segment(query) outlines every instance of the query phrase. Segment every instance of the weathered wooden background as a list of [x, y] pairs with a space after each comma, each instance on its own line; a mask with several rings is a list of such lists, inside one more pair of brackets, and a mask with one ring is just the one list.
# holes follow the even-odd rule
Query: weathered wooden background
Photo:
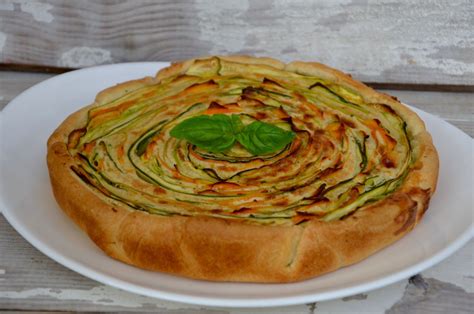
[[210, 54], [246, 54], [271, 56], [287, 61], [296, 59], [317, 60], [351, 73], [360, 80], [373, 82], [474, 85], [474, 0], [407, 0], [403, 1], [331, 0], [315, 1], [297, 0], [226, 0], [216, 1], [194, 0], [178, 1], [124, 0], [84, 1], [46, 0], [0, 0], [0, 64], [28, 64], [58, 67], [75, 68], [107, 63], [150, 60], [168, 61]]

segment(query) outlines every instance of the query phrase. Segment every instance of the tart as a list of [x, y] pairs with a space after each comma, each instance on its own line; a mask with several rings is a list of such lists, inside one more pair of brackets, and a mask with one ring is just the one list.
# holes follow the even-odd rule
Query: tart
[[[176, 63], [159, 71], [156, 76], [122, 83], [98, 93], [94, 103], [70, 115], [55, 131], [48, 140], [47, 162], [54, 195], [61, 208], [108, 255], [117, 260], [145, 269], [212, 281], [267, 282], [290, 282], [311, 278], [360, 261], [404, 236], [419, 223], [435, 190], [438, 173], [438, 157], [430, 135], [419, 117], [395, 98], [375, 91], [341, 72], [315, 62], [293, 62], [286, 64], [273, 59], [242, 56], [213, 56]], [[227, 131], [206, 138], [208, 146], [185, 139], [186, 135], [203, 136], [200, 130], [188, 129], [184, 138], [173, 136], [173, 130], [183, 123], [197, 118], [207, 120], [236, 120], [242, 128], [251, 129], [250, 125], [269, 125], [292, 135], [289, 140], [275, 147], [272, 136], [259, 129], [214, 150]], [[250, 145], [270, 148], [266, 150], [251, 149]]]

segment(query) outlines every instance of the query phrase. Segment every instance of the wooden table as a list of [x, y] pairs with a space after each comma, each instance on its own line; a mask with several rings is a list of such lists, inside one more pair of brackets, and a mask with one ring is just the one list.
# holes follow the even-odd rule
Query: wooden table
[[[474, 306], [474, 241], [472, 240], [464, 247], [448, 259], [416, 276], [377, 290], [336, 300], [286, 307], [263, 309], [232, 309], [201, 307], [154, 299], [122, 291], [99, 283], [84, 277], [62, 266], [40, 253], [20, 236], [0, 214], [0, 310], [19, 311], [148, 311], [162, 313], [368, 313], [472, 313]], [[399, 97], [402, 101], [439, 116], [461, 129], [472, 137], [474, 133], [474, 120], [473, 116], [474, 98], [472, 93], [459, 93], [388, 90], [384, 91]], [[4, 107], [12, 98], [30, 86], [52, 76], [52, 74], [27, 73], [0, 71], [0, 109]]]

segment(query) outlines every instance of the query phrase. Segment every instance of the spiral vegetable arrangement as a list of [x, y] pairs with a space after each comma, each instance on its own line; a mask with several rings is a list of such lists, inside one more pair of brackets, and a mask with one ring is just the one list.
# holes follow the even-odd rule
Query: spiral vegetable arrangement
[[158, 215], [211, 216], [229, 219], [242, 219], [263, 224], [300, 224], [311, 219], [327, 221], [336, 220], [351, 214], [364, 205], [385, 197], [400, 186], [412, 166], [414, 157], [406, 124], [399, 114], [390, 106], [378, 103], [368, 103], [355, 90], [324, 79], [262, 64], [243, 64], [215, 57], [195, 61], [182, 72], [131, 91], [105, 104], [90, 107], [86, 126], [69, 133], [68, 151], [79, 160], [71, 170], [101, 195], [135, 209]]

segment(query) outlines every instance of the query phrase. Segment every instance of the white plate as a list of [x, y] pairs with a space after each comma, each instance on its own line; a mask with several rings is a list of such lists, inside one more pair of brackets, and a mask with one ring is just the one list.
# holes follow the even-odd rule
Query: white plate
[[415, 230], [393, 245], [357, 264], [324, 276], [302, 282], [290, 284], [265, 284], [219, 283], [191, 280], [164, 274], [146, 271], [123, 264], [104, 255], [88, 238], [59, 208], [52, 195], [46, 165], [46, 140], [53, 131], [70, 113], [92, 102], [97, 92], [116, 83], [153, 74], [167, 63], [132, 63], [102, 66], [75, 71], [51, 78], [25, 91], [10, 103], [2, 112], [0, 181], [1, 185], [0, 204], [4, 215], [14, 228], [28, 241], [46, 255], [74, 271], [103, 283], [139, 294], [175, 301], [214, 306], [253, 307], [276, 306], [298, 304], [343, 297], [382, 287], [415, 274], [441, 261], [463, 245], [473, 236], [474, 230], [472, 217], [473, 169], [473, 140], [463, 132], [431, 114], [416, 110], [425, 121], [439, 151], [441, 162], [438, 190], [425, 217]]

